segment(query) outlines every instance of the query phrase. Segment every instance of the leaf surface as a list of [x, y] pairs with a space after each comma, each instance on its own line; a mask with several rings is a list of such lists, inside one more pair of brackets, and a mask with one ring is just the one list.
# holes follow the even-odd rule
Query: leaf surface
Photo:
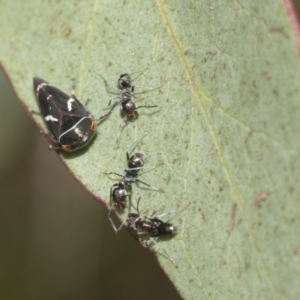
[[[98, 200], [108, 203], [110, 186], [119, 178], [103, 174], [110, 172], [122, 173], [126, 166], [126, 151], [135, 140], [148, 133], [135, 149], [147, 155], [146, 167], [157, 167], [143, 174], [140, 179], [163, 190], [159, 192], [139, 186], [133, 186], [133, 202], [142, 197], [140, 209], [144, 214], [162, 210], [166, 212], [187, 207], [171, 220], [179, 229], [178, 235], [172, 239], [162, 239], [153, 247], [164, 270], [185, 299], [295, 299], [299, 295], [300, 259], [300, 211], [299, 207], [300, 149], [299, 135], [300, 127], [299, 81], [300, 67], [295, 38], [283, 2], [278, 0], [233, 2], [223, 1], [123, 1], [0, 1], [0, 59], [19, 97], [29, 111], [38, 109], [32, 85], [32, 76], [39, 76], [66, 92], [71, 91], [71, 79], [76, 78], [76, 94], [83, 102], [90, 97], [89, 110], [97, 117], [103, 114], [110, 98], [115, 97], [105, 87], [104, 82], [97, 74], [103, 75], [111, 86], [115, 87], [119, 74], [145, 71], [137, 75], [133, 85], [161, 88], [144, 92], [148, 88], [138, 88], [135, 100], [138, 105], [159, 105], [159, 109], [141, 109], [139, 119], [129, 123], [122, 132], [120, 144], [116, 143], [121, 118], [117, 110], [99, 127], [96, 139], [87, 149], [60, 157], [73, 174]], [[34, 120], [45, 129], [45, 125], [40, 116], [33, 116]], [[121, 213], [121, 220], [125, 219], [127, 213]], [[173, 265], [166, 253], [174, 260]]]

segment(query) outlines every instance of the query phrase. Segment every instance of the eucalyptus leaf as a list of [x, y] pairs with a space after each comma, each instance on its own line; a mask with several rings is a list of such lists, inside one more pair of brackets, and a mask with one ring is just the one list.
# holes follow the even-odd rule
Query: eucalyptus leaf
[[[77, 180], [99, 201], [109, 205], [109, 187], [118, 181], [118, 177], [104, 173], [121, 172], [126, 168], [126, 151], [134, 141], [147, 133], [134, 149], [146, 153], [146, 168], [140, 179], [161, 190], [156, 191], [137, 184], [133, 185], [133, 202], [141, 197], [140, 209], [142, 213], [179, 210], [178, 214], [167, 216], [180, 230], [173, 239], [160, 239], [152, 248], [157, 254], [159, 262], [182, 296], [187, 299], [296, 299], [300, 292], [299, 280], [300, 276], [300, 209], [299, 205], [300, 151], [299, 133], [300, 129], [300, 64], [293, 30], [283, 2], [278, 0], [233, 2], [229, 1], [40, 1], [6, 1], [0, 1], [0, 60], [12, 83], [19, 98], [29, 112], [38, 108], [32, 85], [32, 76], [39, 76], [66, 92], [71, 92], [71, 79], [76, 78], [76, 95], [83, 102], [90, 97], [89, 109], [96, 118], [104, 114], [110, 98], [115, 96], [105, 85], [101, 75], [116, 89], [119, 74], [143, 71], [133, 76], [136, 88], [135, 101], [138, 105], [159, 105], [158, 109], [141, 108], [138, 120], [128, 123], [121, 134], [120, 142], [116, 143], [122, 118], [117, 110], [100, 125], [95, 140], [85, 149], [69, 154], [58, 154]], [[45, 124], [40, 116], [32, 116], [37, 125], [46, 130]], [[123, 222], [126, 217], [126, 211], [119, 216]]]

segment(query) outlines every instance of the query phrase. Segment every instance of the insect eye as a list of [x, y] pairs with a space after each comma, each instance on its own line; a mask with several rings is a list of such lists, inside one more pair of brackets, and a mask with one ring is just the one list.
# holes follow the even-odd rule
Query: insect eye
[[72, 150], [71, 146], [67, 145], [63, 145], [61, 146], [63, 151], [67, 152], [71, 152]]
[[92, 122], [91, 129], [96, 132], [98, 127], [98, 126], [97, 122]]

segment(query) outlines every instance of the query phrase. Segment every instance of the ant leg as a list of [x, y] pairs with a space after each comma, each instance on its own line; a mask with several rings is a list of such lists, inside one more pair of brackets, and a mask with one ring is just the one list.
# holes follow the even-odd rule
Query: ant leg
[[138, 179], [133, 180], [140, 183], [141, 183], [153, 189], [154, 190], [158, 190], [156, 191], [161, 190], [157, 188], [148, 184], [145, 182]]
[[145, 88], [148, 89], [143, 91], [137, 92], [135, 92], [135, 94], [139, 94], [154, 90], [158, 89], [162, 87], [162, 83], [161, 85], [153, 87], [143, 86], [139, 86], [135, 85], [134, 88]]
[[116, 104], [117, 106], [120, 102], [121, 101], [119, 96], [115, 97], [114, 97], [110, 99], [107, 107], [110, 107], [111, 105], [112, 100], [118, 99], [118, 101], [115, 101], [118, 103]]
[[119, 93], [121, 93], [121, 90], [113, 87], [109, 85], [106, 79], [100, 74], [96, 73], [96, 74], [102, 78], [105, 84], [106, 88], [108, 88]]
[[127, 150], [126, 154], [127, 156], [127, 161], [129, 161], [130, 157], [129, 158], [129, 153], [130, 153], [134, 150], [137, 145], [148, 133], [148, 130], [147, 132], [131, 144]]
[[120, 224], [121, 225], [117, 228], [112, 219], [110, 213], [111, 209], [110, 209], [108, 218], [112, 226], [112, 227], [116, 234], [121, 230], [126, 223], [126, 220]]
[[140, 108], [151, 108], [160, 107], [157, 105], [154, 105], [150, 106], [140, 106], [136, 108], [136, 110]]
[[124, 170], [126, 173], [130, 171], [139, 170], [143, 169], [144, 167], [145, 166], [140, 166], [142, 167], [130, 168]]
[[129, 203], [129, 213], [131, 209], [131, 206], [134, 210], [138, 210], [137, 209], [133, 204], [132, 199], [132, 193], [130, 192], [132, 192], [130, 189], [128, 196], [129, 201], [128, 199]]
[[115, 102], [107, 113], [100, 117], [94, 120], [98, 123], [99, 123], [104, 119], [105, 119], [111, 114], [113, 110], [118, 104], [119, 103]]
[[182, 208], [181, 209], [173, 210], [167, 213], [164, 213], [155, 217], [160, 218], [171, 214], [175, 214], [172, 218], [172, 219], [176, 216], [181, 212], [185, 210], [190, 204], [191, 203], [187, 203], [187, 205], [186, 205]]
[[116, 141], [116, 143], [119, 143], [120, 142], [121, 134], [123, 130], [127, 124], [127, 117], [126, 115], [120, 123], [119, 128], [119, 132], [118, 137]]
[[108, 219], [110, 222], [112, 226], [112, 227], [116, 234], [120, 231], [123, 226], [124, 226], [125, 222], [121, 223], [121, 225], [117, 228], [115, 224], [112, 219], [111, 214], [112, 209], [115, 207], [116, 203], [112, 203], [113, 197], [113, 187], [118, 185], [119, 184], [115, 184], [111, 187], [110, 192], [110, 206], [108, 212]]
[[[174, 262], [174, 261], [171, 257], [166, 251], [166, 250], [162, 248], [162, 247], [158, 245], [157, 240], [157, 238], [152, 237], [148, 237], [148, 238], [144, 240], [144, 243], [147, 248], [150, 249], [150, 244], [156, 245], [154, 246], [159, 250], [164, 253], [164, 254], [171, 262], [174, 266], [174, 267], [178, 267], [177, 266]], [[149, 244], [148, 242], [149, 240]]]
[[[125, 176], [118, 173], [114, 172], [105, 173], [105, 171], [103, 174], [109, 175], [113, 174], [119, 176], [119, 177], [123, 177]], [[117, 185], [117, 184], [116, 183], [116, 185]]]
[[112, 204], [109, 209], [108, 212], [108, 219], [110, 222], [112, 227], [116, 234], [117, 234], [119, 230], [118, 229], [114, 223], [111, 216], [111, 212], [115, 205], [116, 204]]

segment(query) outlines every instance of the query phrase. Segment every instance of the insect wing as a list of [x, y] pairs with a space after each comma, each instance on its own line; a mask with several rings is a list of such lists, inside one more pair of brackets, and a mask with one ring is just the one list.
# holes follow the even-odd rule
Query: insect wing
[[64, 151], [71, 152], [69, 151], [77, 150], [83, 147], [89, 143], [96, 133], [97, 125], [91, 117], [82, 117], [71, 115], [64, 115], [62, 118], [62, 124], [60, 130], [60, 135], [58, 141], [62, 146]]
[[76, 97], [74, 95], [70, 96], [65, 93], [59, 89], [55, 87], [50, 85], [47, 85], [43, 87], [45, 94], [49, 97], [48, 99], [48, 103], [50, 99], [51, 105], [52, 106], [56, 106], [59, 113], [60, 114], [70, 114], [77, 115], [82, 117], [90, 115], [89, 114], [89, 113]]
[[56, 140], [58, 139], [60, 130], [61, 119], [60, 110], [56, 102], [58, 97], [63, 98], [66, 100], [70, 97], [56, 88], [52, 86], [47, 82], [42, 79], [35, 77], [34, 80], [34, 88], [35, 88], [42, 116], [43, 116], [51, 133], [52, 133]]
[[85, 146], [94, 136], [96, 132], [97, 126], [92, 116], [74, 95], [70, 96], [59, 89], [51, 85], [41, 78], [35, 77], [33, 80], [40, 106], [41, 112], [47, 124], [50, 131], [58, 142], [64, 149], [64, 151], [72, 151]]

